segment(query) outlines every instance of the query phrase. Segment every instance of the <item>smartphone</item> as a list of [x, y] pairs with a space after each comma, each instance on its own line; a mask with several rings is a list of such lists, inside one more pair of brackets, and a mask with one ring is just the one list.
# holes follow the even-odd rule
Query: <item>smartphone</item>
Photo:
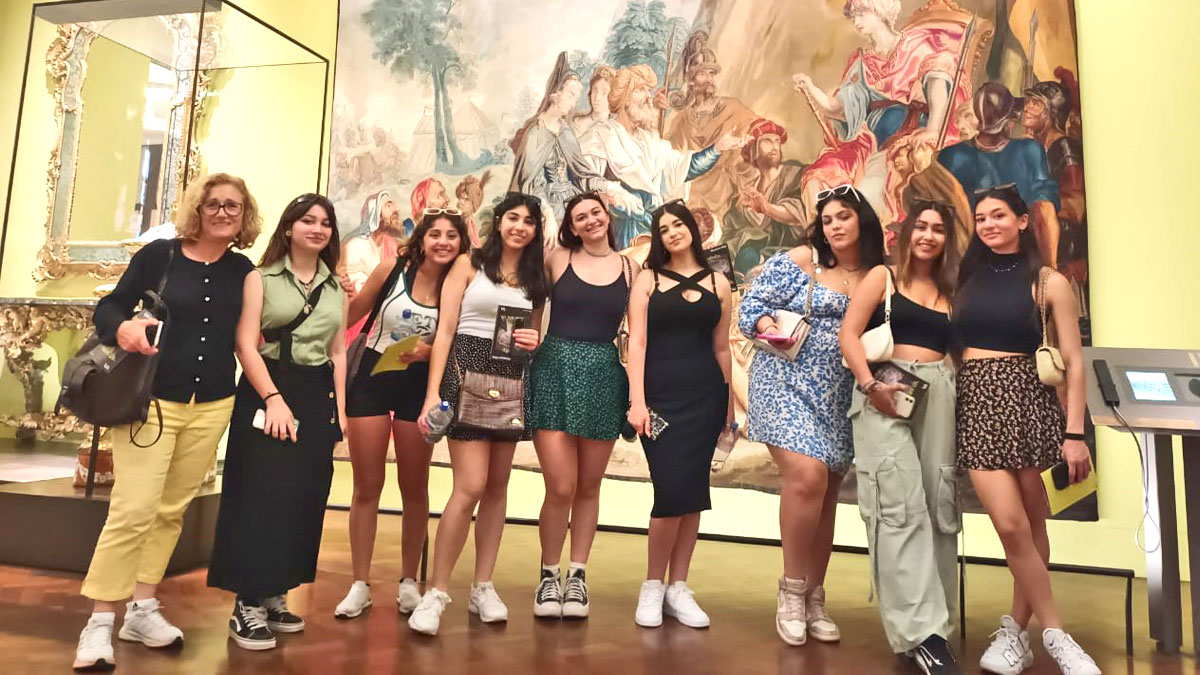
[[162, 331], [162, 323], [156, 325], [147, 327], [147, 338], [151, 347], [156, 348], [158, 347]]
[[757, 339], [776, 344], [784, 344], [792, 342], [793, 338], [787, 335], [773, 334], [763, 334], [761, 333], [756, 336]]
[[1064, 490], [1070, 486], [1070, 476], [1069, 467], [1066, 462], [1060, 462], [1052, 466], [1050, 470], [1054, 486], [1057, 490]]
[[907, 418], [911, 416], [916, 402], [914, 397], [906, 392], [902, 391], [896, 391], [893, 396], [893, 401], [897, 413], [900, 417]]
[[[257, 409], [252, 420], [252, 427], [263, 431], [265, 427], [265, 409]], [[293, 418], [293, 425], [297, 434], [298, 434], [299, 421]]]

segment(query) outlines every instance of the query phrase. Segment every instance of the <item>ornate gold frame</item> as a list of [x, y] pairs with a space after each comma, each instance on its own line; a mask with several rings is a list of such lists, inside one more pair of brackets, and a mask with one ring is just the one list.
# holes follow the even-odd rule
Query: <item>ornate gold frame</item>
[[[84, 275], [101, 280], [117, 279], [126, 268], [131, 252], [137, 248], [118, 241], [70, 241], [70, 227], [73, 214], [74, 176], [83, 106], [81, 91], [86, 77], [88, 49], [98, 34], [92, 25], [61, 24], [46, 54], [46, 71], [53, 93], [57, 141], [51, 151], [47, 171], [46, 241], [37, 254], [37, 264], [31, 276], [38, 282], [61, 279], [70, 275]], [[199, 140], [192, 131], [208, 111], [212, 76], [205, 69], [195, 74], [199, 16], [175, 15], [161, 17], [174, 36], [174, 71], [177, 75], [176, 95], [172, 100], [167, 148], [163, 154], [162, 176], [170, 201], [167, 218], [176, 211], [183, 196], [182, 187], [198, 177], [200, 164]], [[219, 25], [210, 19], [205, 21], [200, 63], [210, 62], [221, 46]]]

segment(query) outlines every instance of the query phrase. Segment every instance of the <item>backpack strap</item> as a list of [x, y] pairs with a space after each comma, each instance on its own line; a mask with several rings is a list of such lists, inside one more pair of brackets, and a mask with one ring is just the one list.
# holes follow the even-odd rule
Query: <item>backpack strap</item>
[[277, 342], [281, 345], [280, 360], [288, 363], [292, 362], [291, 353], [292, 333], [297, 328], [308, 318], [319, 302], [323, 290], [328, 280], [321, 282], [310, 294], [306, 299], [301, 311], [285, 326], [261, 330], [264, 340], [268, 342]]

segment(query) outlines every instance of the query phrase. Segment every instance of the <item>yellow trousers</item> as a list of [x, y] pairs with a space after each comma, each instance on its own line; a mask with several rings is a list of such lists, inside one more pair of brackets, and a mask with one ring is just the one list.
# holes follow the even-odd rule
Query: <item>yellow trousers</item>
[[[116, 602], [131, 597], [136, 582], [156, 584], [161, 581], [180, 534], [184, 512], [200, 488], [205, 474], [214, 461], [218, 444], [230, 420], [234, 396], [207, 403], [181, 403], [161, 401], [163, 420], [162, 437], [150, 447], [142, 448], [130, 442], [130, 426], [112, 428], [115, 480], [106, 521], [97, 543], [82, 589], [82, 595], [97, 601]], [[158, 435], [158, 422], [152, 407], [149, 420], [138, 432], [136, 440], [144, 445]]]

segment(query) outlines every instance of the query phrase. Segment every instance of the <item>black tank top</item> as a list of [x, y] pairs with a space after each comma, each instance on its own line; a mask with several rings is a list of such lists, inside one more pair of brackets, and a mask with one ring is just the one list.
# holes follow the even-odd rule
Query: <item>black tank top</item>
[[1024, 254], [995, 254], [989, 250], [959, 291], [955, 322], [962, 345], [966, 347], [1033, 355], [1041, 341], [1041, 323], [1033, 297], [1032, 277], [1028, 261]]
[[579, 278], [570, 262], [551, 290], [551, 313], [548, 334], [564, 339], [593, 342], [611, 342], [615, 339], [625, 312], [629, 289], [626, 274], [626, 265], [622, 261], [622, 272], [616, 281], [604, 286], [592, 285]]
[[[891, 330], [895, 344], [920, 346], [941, 353], [947, 353], [953, 332], [949, 314], [931, 309], [917, 303], [903, 295], [897, 289], [892, 296]], [[872, 315], [867, 328], [869, 330], [883, 324], [885, 316], [885, 304], [881, 302]]]

